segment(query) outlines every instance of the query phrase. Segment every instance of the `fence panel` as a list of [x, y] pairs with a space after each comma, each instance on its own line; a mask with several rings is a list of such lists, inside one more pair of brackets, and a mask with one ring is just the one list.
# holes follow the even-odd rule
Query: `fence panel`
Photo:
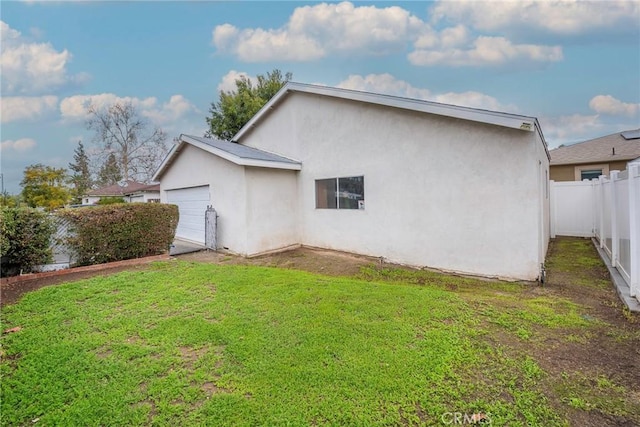
[[611, 181], [605, 178], [601, 178], [602, 206], [601, 205], [603, 220], [602, 239], [601, 243], [610, 258], [612, 254], [612, 231], [611, 218], [612, 192], [612, 186]]
[[594, 235], [595, 221], [595, 216], [594, 183], [587, 181], [580, 182], [552, 182], [552, 238], [556, 235], [567, 236], [590, 237]]
[[629, 269], [630, 277], [629, 281], [630, 291], [630, 295], [636, 297], [640, 302], [640, 163], [633, 163], [629, 165], [628, 172], [629, 218], [630, 217], [629, 227], [630, 231], [630, 265]]
[[630, 289], [630, 295], [640, 300], [640, 161], [628, 164], [628, 170], [623, 172], [611, 171], [610, 179], [604, 176], [590, 182], [551, 182], [551, 237], [558, 235], [582, 237], [597, 237], [601, 246]]
[[50, 248], [52, 252], [52, 263], [38, 266], [38, 271], [48, 271], [69, 268], [75, 261], [72, 251], [65, 245], [64, 241], [69, 235], [69, 231], [70, 221], [64, 219], [54, 214], [51, 214], [50, 218], [54, 225], [55, 230], [51, 238], [50, 244]]
[[602, 193], [601, 184], [600, 180], [596, 180], [592, 180], [594, 187], [594, 205], [593, 207], [595, 216], [594, 221], [594, 235], [599, 242], [603, 241], [602, 240], [603, 213], [601, 207], [603, 202], [602, 197]]
[[631, 264], [630, 229], [629, 202], [629, 197], [627, 171], [620, 173], [614, 183], [616, 194], [616, 202], [615, 217], [617, 236], [617, 255], [616, 266], [627, 283], [630, 281]]

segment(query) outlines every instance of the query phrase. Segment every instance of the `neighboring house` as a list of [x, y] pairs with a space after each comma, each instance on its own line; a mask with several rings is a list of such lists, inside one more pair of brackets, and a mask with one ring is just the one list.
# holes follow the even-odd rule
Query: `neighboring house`
[[394, 262], [485, 276], [533, 280], [539, 277], [547, 249], [549, 232], [548, 152], [537, 118], [376, 94], [289, 82], [236, 134], [236, 143], [182, 135], [152, 178], [160, 181], [162, 202], [176, 203], [180, 210], [177, 238], [204, 243], [206, 206], [211, 205], [218, 212], [217, 247], [248, 256], [300, 245], [332, 249], [379, 257]]
[[116, 184], [92, 190], [86, 194], [82, 196], [82, 205], [92, 205], [97, 203], [102, 197], [122, 197], [125, 202], [160, 202], [160, 184], [146, 184], [130, 180], [121, 184]]
[[617, 133], [570, 145], [564, 146], [551, 150], [550, 176], [553, 181], [578, 181], [596, 178], [602, 175], [608, 175], [611, 170], [625, 170], [628, 162], [640, 156], [640, 129]]

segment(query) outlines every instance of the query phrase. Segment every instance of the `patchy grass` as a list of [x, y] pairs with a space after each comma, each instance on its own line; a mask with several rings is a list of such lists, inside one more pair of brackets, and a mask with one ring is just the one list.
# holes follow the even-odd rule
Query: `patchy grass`
[[[48, 425], [441, 425], [451, 421], [451, 413], [484, 414], [496, 425], [523, 426], [568, 426], [577, 414], [597, 414], [639, 425], [637, 390], [606, 373], [586, 370], [580, 364], [559, 373], [546, 352], [555, 345], [587, 346], [598, 337], [620, 344], [637, 343], [640, 337], [636, 330], [614, 328], [595, 312], [548, 289], [526, 284], [493, 282], [397, 268], [364, 267], [357, 277], [331, 277], [305, 272], [264, 267], [174, 262], [157, 263], [146, 271], [128, 272], [45, 288], [26, 295], [18, 304], [4, 308], [2, 315], [3, 330], [20, 325], [20, 331], [2, 336], [0, 424], [7, 425], [43, 424]], [[600, 266], [585, 255], [582, 273]], [[573, 267], [558, 260], [558, 272]]]

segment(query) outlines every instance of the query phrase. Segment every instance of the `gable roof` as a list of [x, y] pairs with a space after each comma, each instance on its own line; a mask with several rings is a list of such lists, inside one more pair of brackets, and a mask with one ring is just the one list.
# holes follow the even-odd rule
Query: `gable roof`
[[153, 191], [159, 191], [159, 184], [146, 184], [131, 180], [127, 180], [123, 186], [116, 184], [95, 189], [90, 191], [85, 194], [87, 196], [91, 196], [120, 197], [138, 192]]
[[546, 150], [547, 145], [537, 118], [533, 117], [453, 105], [421, 100], [333, 87], [305, 84], [293, 82], [287, 82], [240, 130], [233, 138], [234, 141], [240, 141], [246, 133], [256, 126], [280, 103], [291, 93], [296, 92], [326, 96], [403, 109], [484, 123], [527, 131], [538, 131]]
[[233, 142], [181, 134], [178, 143], [174, 145], [154, 174], [153, 180], [158, 180], [159, 178], [173, 161], [186, 144], [192, 145], [219, 157], [238, 165], [293, 170], [301, 170], [301, 164], [300, 162], [258, 149], [246, 146]]
[[550, 151], [551, 159], [550, 165], [563, 165], [604, 162], [632, 160], [640, 156], [640, 129], [620, 132], [589, 140], [566, 146], [560, 147]]

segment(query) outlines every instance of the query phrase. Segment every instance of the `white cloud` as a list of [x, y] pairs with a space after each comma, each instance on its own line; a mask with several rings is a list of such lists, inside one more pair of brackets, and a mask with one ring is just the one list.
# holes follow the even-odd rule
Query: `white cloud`
[[457, 1], [439, 1], [431, 9], [433, 23], [443, 20], [453, 22], [464, 22], [476, 29], [489, 32], [502, 31], [522, 32], [530, 30], [560, 35], [578, 35], [602, 30], [617, 31], [637, 31], [640, 12], [640, 4], [636, 1], [605, 1], [555, 0], [487, 1], [459, 0]]
[[158, 98], [152, 97], [142, 99], [134, 97], [120, 97], [111, 93], [102, 93], [104, 94], [86, 95], [76, 95], [69, 97], [63, 99], [60, 104], [60, 110], [62, 118], [68, 120], [85, 120], [87, 117], [87, 108], [92, 105], [99, 109], [105, 108], [117, 103], [124, 103], [129, 102], [135, 107], [142, 111], [153, 110], [156, 106]]
[[252, 76], [245, 72], [239, 72], [235, 70], [232, 70], [225, 74], [222, 78], [221, 82], [218, 84], [217, 89], [219, 91], [224, 91], [226, 92], [235, 90], [236, 86], [235, 82], [242, 77], [249, 79], [253, 84], [257, 84], [257, 78], [254, 76]]
[[414, 51], [407, 56], [412, 64], [422, 66], [437, 65], [460, 66], [500, 66], [510, 62], [546, 62], [562, 60], [562, 47], [530, 44], [516, 44], [505, 38], [473, 35], [467, 26], [459, 24], [436, 31], [432, 26], [401, 7], [395, 6], [380, 8], [373, 6], [354, 6], [350, 1], [336, 4], [321, 4], [296, 8], [288, 20], [282, 27], [269, 29], [255, 28], [240, 29], [228, 23], [216, 27], [213, 31], [212, 42], [219, 52], [232, 54], [247, 62], [260, 62], [274, 60], [297, 61], [312, 61], [334, 54], [367, 55], [385, 55], [405, 52], [413, 46]]
[[588, 139], [606, 134], [607, 133], [603, 133], [606, 126], [601, 122], [598, 115], [590, 115], [575, 114], [552, 117], [540, 117], [539, 120], [545, 136], [550, 148], [555, 148], [561, 144], [575, 142]]
[[[412, 64], [422, 66], [442, 65], [459, 66], [498, 66], [510, 63], [527, 63], [536, 62], [541, 63], [561, 61], [564, 57], [561, 46], [549, 46], [529, 44], [515, 44], [503, 37], [496, 37], [480, 36], [467, 48], [421, 49], [417, 49], [408, 55], [409, 60]], [[459, 41], [463, 40], [460, 36]]]
[[451, 92], [435, 95], [430, 100], [437, 102], [475, 108], [514, 113], [518, 111], [518, 108], [512, 105], [506, 105], [501, 103], [494, 97], [475, 91], [468, 91], [459, 93]]
[[111, 93], [90, 95], [77, 95], [65, 98], [60, 103], [60, 111], [63, 121], [70, 122], [83, 121], [87, 119], [87, 108], [92, 105], [99, 109], [106, 108], [116, 103], [130, 102], [138, 111], [140, 115], [148, 119], [150, 123], [161, 128], [166, 132], [170, 134], [189, 131], [193, 133], [193, 129], [197, 129], [201, 133], [200, 129], [205, 126], [197, 126], [196, 122], [204, 122], [200, 112], [187, 98], [180, 94], [174, 95], [166, 102], [160, 103], [156, 97], [141, 98], [129, 97], [120, 97]]
[[72, 54], [66, 50], [58, 51], [49, 43], [36, 43], [30, 42], [22, 36], [20, 32], [12, 28], [4, 22], [0, 20], [0, 36], [2, 40], [2, 45], [0, 55], [0, 68], [2, 76], [2, 92], [6, 94], [34, 94], [47, 93], [68, 83], [78, 83], [87, 79], [89, 75], [82, 73], [71, 77], [67, 71], [67, 64], [71, 61]]
[[590, 100], [589, 105], [590, 108], [597, 113], [602, 114], [616, 116], [625, 116], [632, 117], [636, 115], [640, 112], [640, 104], [626, 103], [619, 100], [610, 95], [598, 95]]
[[32, 139], [28, 138], [24, 138], [16, 140], [8, 140], [2, 141], [0, 145], [2, 151], [10, 150], [23, 152], [31, 149], [36, 146], [36, 141]]
[[161, 106], [153, 108], [146, 108], [142, 110], [142, 115], [149, 118], [154, 123], [165, 126], [182, 118], [193, 112], [198, 112], [197, 108], [192, 104], [182, 95], [173, 95], [168, 102], [163, 103]]
[[400, 50], [404, 50], [409, 40], [415, 39], [424, 26], [424, 22], [406, 10], [396, 6], [381, 8], [373, 6], [354, 6], [350, 1], [334, 4], [321, 4], [296, 8], [287, 23], [283, 27], [272, 29], [239, 29], [229, 24], [219, 25], [213, 31], [212, 42], [220, 52], [231, 53], [248, 62], [257, 62], [273, 60], [308, 61], [321, 58], [331, 53], [349, 53], [381, 55]]
[[370, 74], [366, 76], [351, 75], [336, 86], [344, 88], [418, 99], [469, 107], [511, 112], [518, 111], [515, 106], [501, 104], [497, 99], [488, 95], [473, 91], [458, 93], [452, 92], [437, 94], [432, 93], [429, 89], [416, 87], [405, 81], [396, 78], [390, 74], [387, 73], [383, 74]]
[[56, 111], [58, 99], [56, 96], [43, 96], [41, 97], [3, 97], [0, 99], [1, 109], [1, 119], [2, 123], [8, 123], [14, 121], [37, 118], [49, 112]]
[[385, 73], [383, 74], [370, 74], [366, 76], [356, 75], [351, 75], [345, 80], [339, 83], [337, 87], [362, 91], [392, 95], [420, 99], [428, 99], [432, 93], [427, 89], [417, 88], [405, 81], [396, 79], [392, 74]]

